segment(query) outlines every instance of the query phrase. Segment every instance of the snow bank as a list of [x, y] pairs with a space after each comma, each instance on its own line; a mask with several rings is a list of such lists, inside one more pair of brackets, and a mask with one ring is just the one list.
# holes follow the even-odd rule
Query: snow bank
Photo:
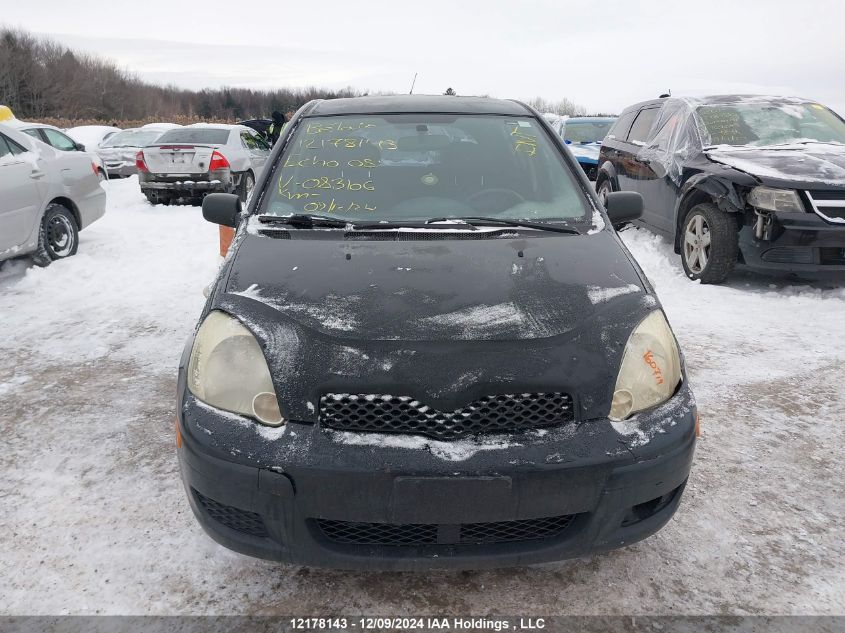
[[204, 304], [203, 289], [215, 276], [219, 260], [217, 227], [202, 220], [199, 207], [150, 205], [141, 193], [136, 177], [103, 183], [108, 195], [106, 215], [81, 232], [78, 255], [43, 268], [28, 265], [28, 259], [5, 263], [0, 270], [0, 309], [4, 322], [4, 336], [14, 336], [16, 346], [31, 348], [31, 363], [81, 362], [106, 357], [133, 361], [146, 368], [175, 370], [184, 341], [192, 330]]

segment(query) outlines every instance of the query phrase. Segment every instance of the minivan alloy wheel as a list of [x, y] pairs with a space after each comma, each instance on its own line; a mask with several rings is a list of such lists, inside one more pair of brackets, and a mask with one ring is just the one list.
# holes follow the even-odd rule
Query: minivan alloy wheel
[[706, 267], [710, 257], [711, 236], [710, 232], [710, 228], [703, 216], [698, 214], [693, 214], [689, 219], [685, 228], [683, 249], [687, 267], [694, 273], [701, 273]]
[[711, 202], [695, 205], [684, 218], [679, 237], [679, 243], [682, 263], [687, 277], [705, 284], [720, 283], [726, 279], [736, 264], [739, 252], [738, 245], [739, 220], [735, 214], [724, 212]]

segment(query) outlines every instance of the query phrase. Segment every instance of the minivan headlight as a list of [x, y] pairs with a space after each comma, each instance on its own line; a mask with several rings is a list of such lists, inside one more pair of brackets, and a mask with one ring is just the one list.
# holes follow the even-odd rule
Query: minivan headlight
[[805, 212], [804, 207], [796, 191], [787, 189], [782, 189], [759, 186], [752, 189], [747, 197], [747, 202], [756, 208], [770, 211], [793, 212]]
[[257, 341], [250, 331], [237, 320], [221, 311], [211, 311], [202, 324], [195, 338], [188, 366], [187, 377], [188, 388], [195, 397], [213, 407], [253, 418], [265, 425], [278, 426], [285, 421], [281, 414], [266, 360]]
[[662, 403], [671, 397], [681, 379], [680, 359], [676, 341], [661, 310], [656, 310], [643, 319], [636, 327], [630, 335], [625, 348], [613, 396], [609, 417], [615, 421], [621, 421], [634, 414]]

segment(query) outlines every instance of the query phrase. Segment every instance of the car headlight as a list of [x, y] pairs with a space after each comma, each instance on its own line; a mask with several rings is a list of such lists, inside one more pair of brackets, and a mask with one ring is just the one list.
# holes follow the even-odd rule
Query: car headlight
[[796, 191], [787, 189], [780, 189], [760, 186], [752, 189], [747, 197], [748, 203], [757, 208], [771, 211], [794, 212], [804, 212], [805, 210], [801, 200]]
[[265, 425], [278, 426], [285, 421], [281, 414], [266, 360], [258, 343], [250, 331], [237, 320], [220, 311], [212, 311], [202, 323], [195, 338], [188, 366], [187, 377], [188, 388], [195, 397], [213, 407], [253, 418]]
[[630, 335], [625, 348], [613, 396], [609, 417], [615, 421], [621, 421], [636, 413], [660, 404], [671, 397], [681, 379], [680, 357], [675, 339], [662, 312], [658, 310], [651, 313], [640, 322]]

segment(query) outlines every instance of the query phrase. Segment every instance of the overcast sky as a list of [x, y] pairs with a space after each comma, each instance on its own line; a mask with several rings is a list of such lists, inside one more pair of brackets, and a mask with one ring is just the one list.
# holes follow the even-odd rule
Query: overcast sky
[[526, 99], [539, 95], [552, 100], [567, 97], [593, 111], [617, 112], [625, 106], [670, 90], [677, 96], [735, 92], [788, 94], [819, 100], [845, 116], [845, 3], [841, 0], [741, 0], [567, 1], [431, 0], [425, 2], [325, 0], [295, 3], [263, 0], [187, 3], [176, 0], [135, 2], [40, 0], [13, 3], [3, 0], [0, 23], [46, 34], [74, 48], [105, 56], [147, 80], [190, 88], [229, 86], [264, 88], [295, 86], [351, 87], [372, 91], [408, 92], [415, 72], [419, 73], [415, 93], [441, 93], [451, 86], [460, 94], [479, 94]]

